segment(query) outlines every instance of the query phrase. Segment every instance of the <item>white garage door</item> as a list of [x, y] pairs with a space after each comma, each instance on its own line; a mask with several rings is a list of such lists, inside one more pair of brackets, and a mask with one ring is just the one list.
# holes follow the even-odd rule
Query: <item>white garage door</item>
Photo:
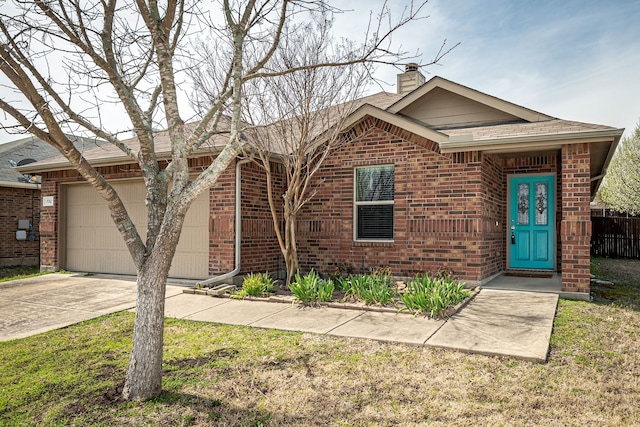
[[[65, 269], [72, 271], [81, 271], [118, 274], [136, 274], [135, 268], [122, 238], [112, 220], [105, 202], [90, 185], [84, 184], [66, 185], [66, 234]], [[176, 278], [186, 278], [201, 279], [208, 276], [208, 193], [206, 190], [191, 206], [187, 215], [169, 276]], [[112, 184], [122, 199], [144, 241], [146, 233], [146, 210], [144, 202], [145, 196], [144, 184], [139, 181], [117, 181]]]

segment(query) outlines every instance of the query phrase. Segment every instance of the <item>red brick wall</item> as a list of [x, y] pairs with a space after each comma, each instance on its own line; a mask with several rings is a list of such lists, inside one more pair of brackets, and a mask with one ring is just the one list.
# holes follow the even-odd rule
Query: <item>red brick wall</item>
[[235, 163], [234, 161], [219, 178], [216, 185], [209, 190], [210, 201], [209, 248], [209, 271], [211, 275], [223, 274], [233, 270], [235, 265]]
[[506, 179], [504, 173], [504, 160], [496, 155], [482, 154], [482, 217], [483, 231], [482, 256], [485, 261], [483, 265], [482, 278], [490, 277], [506, 268], [506, 233], [507, 226], [506, 215]]
[[[252, 162], [241, 165], [242, 187], [242, 250], [241, 273], [258, 272], [269, 272], [274, 273], [284, 270], [284, 262], [275, 232], [274, 223], [269, 206], [267, 195], [266, 175], [259, 166]], [[276, 203], [282, 200], [283, 188], [281, 165], [272, 163], [271, 168], [273, 176], [272, 184]], [[281, 206], [279, 211], [281, 215]]]
[[[348, 263], [357, 271], [368, 271], [374, 267], [389, 266], [395, 275], [410, 276], [418, 272], [448, 270], [457, 277], [468, 280], [482, 280], [506, 268], [507, 198], [507, 176], [517, 174], [556, 173], [557, 191], [556, 221], [558, 253], [557, 267], [563, 271], [563, 285], [567, 291], [588, 292], [590, 222], [589, 217], [589, 147], [585, 144], [563, 148], [562, 153], [528, 157], [506, 157], [476, 152], [441, 154], [437, 144], [379, 120], [368, 118], [349, 134], [352, 142], [331, 156], [316, 178], [318, 192], [300, 213], [298, 225], [298, 243], [301, 269], [330, 273], [341, 263]], [[261, 271], [275, 272], [284, 268], [266, 197], [266, 182], [262, 170], [254, 164], [242, 165], [242, 273]], [[394, 242], [357, 242], [353, 240], [353, 179], [355, 166], [395, 164]], [[235, 164], [229, 167], [210, 191], [210, 275], [224, 273], [234, 268]], [[55, 206], [42, 208], [40, 229], [42, 268], [58, 269], [58, 246], [59, 182], [82, 181], [75, 171], [60, 171], [45, 174], [41, 194], [56, 197]], [[135, 164], [98, 169], [109, 179], [139, 176]], [[195, 171], [209, 164], [210, 158], [190, 160]], [[283, 187], [283, 173], [279, 171], [274, 179], [276, 190]]]
[[59, 265], [58, 248], [59, 243], [58, 234], [58, 228], [59, 204], [60, 200], [58, 183], [60, 178], [61, 172], [44, 173], [42, 177], [41, 193], [42, 197], [49, 196], [54, 197], [54, 206], [41, 207], [40, 234], [40, 267], [42, 271], [56, 271], [60, 269]]
[[[253, 162], [241, 164], [241, 210], [242, 214], [241, 263], [241, 274], [252, 272], [277, 272], [284, 267], [274, 228], [274, 224], [268, 204], [265, 174], [261, 168]], [[210, 274], [215, 275], [225, 273], [235, 268], [235, 206], [236, 164], [233, 163], [210, 191]], [[281, 200], [282, 188], [281, 175], [278, 171], [278, 166], [271, 164], [275, 171], [274, 176], [275, 200]]]
[[[39, 259], [39, 242], [40, 190], [33, 188], [22, 188], [0, 187], [0, 265], [38, 265]], [[27, 219], [34, 227], [34, 241], [30, 240], [31, 233], [29, 229], [25, 230], [27, 234], [27, 240], [22, 241], [16, 240], [16, 232], [18, 228], [18, 222], [22, 219]]]
[[562, 283], [563, 291], [572, 292], [589, 293], [590, 289], [590, 246], [591, 232], [590, 209], [590, 149], [589, 144], [564, 145], [561, 149], [562, 195], [563, 193], [561, 229], [562, 249]]
[[[559, 154], [553, 153], [537, 156], [516, 156], [508, 157], [475, 152], [440, 154], [437, 144], [375, 119], [367, 119], [350, 134], [353, 142], [330, 157], [317, 179], [325, 183], [301, 214], [299, 226], [301, 268], [307, 270], [314, 268], [322, 272], [331, 272], [341, 263], [347, 262], [357, 271], [366, 271], [379, 266], [389, 266], [395, 275], [408, 276], [421, 272], [445, 269], [466, 280], [481, 280], [507, 269], [507, 176], [521, 174], [551, 173], [556, 175], [556, 198], [557, 268], [561, 267], [564, 246], [560, 243], [560, 219], [563, 214], [563, 177], [559, 173]], [[394, 242], [358, 242], [353, 240], [353, 180], [355, 166], [395, 164]]]
[[[482, 195], [484, 185], [481, 156], [477, 152], [454, 155], [440, 153], [437, 144], [386, 123], [370, 118], [359, 125], [349, 136], [357, 139], [331, 156], [317, 177], [318, 183], [323, 182], [314, 198], [301, 213], [298, 229], [301, 270], [314, 268], [324, 273], [333, 271], [339, 263], [348, 263], [357, 271], [366, 271], [379, 266], [389, 266], [394, 275], [409, 276], [419, 272], [435, 272], [441, 269], [452, 271], [456, 277], [479, 281], [487, 271], [498, 269], [495, 259], [486, 260], [492, 248], [484, 243], [484, 224], [483, 207], [487, 202]], [[355, 166], [395, 164], [394, 242], [361, 242], [353, 240], [353, 177]]]

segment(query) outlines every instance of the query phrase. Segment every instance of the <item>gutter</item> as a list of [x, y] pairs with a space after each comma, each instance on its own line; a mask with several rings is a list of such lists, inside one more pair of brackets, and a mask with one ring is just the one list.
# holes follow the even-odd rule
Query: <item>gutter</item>
[[[45, 172], [49, 172], [63, 170], [76, 170], [65, 157], [60, 156], [53, 158], [39, 161], [15, 168], [22, 173]], [[114, 156], [100, 157], [84, 157], [92, 167], [99, 167], [132, 164], [137, 164], [137, 160], [129, 157], [123, 154], [119, 154]], [[203, 149], [197, 150], [190, 155], [189, 158], [196, 158], [210, 156], [221, 151], [220, 146], [214, 146], [206, 150]], [[171, 151], [160, 151], [155, 153], [158, 161], [171, 160]]]
[[41, 184], [27, 183], [18, 182], [6, 181], [0, 181], [0, 187], [18, 188], [31, 189], [36, 189], [40, 190], [41, 188]]
[[196, 286], [206, 286], [235, 277], [240, 272], [241, 266], [241, 234], [242, 230], [241, 223], [241, 166], [252, 161], [251, 159], [244, 159], [236, 162], [236, 172], [235, 176], [236, 180], [235, 197], [235, 267], [232, 271], [203, 280], [196, 283]]

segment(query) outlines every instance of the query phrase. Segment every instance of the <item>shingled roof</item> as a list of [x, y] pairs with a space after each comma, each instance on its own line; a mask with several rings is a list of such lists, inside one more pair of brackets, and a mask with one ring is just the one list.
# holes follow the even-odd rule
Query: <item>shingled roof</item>
[[[33, 136], [29, 136], [21, 139], [3, 144], [0, 144], [0, 186], [21, 186], [39, 184], [39, 178], [33, 182], [13, 165], [22, 166], [61, 156], [55, 148], [43, 141]], [[75, 139], [74, 145], [80, 150], [85, 152], [105, 142], [82, 138], [78, 138], [70, 137]]]
[[527, 136], [536, 135], [556, 135], [599, 130], [611, 130], [616, 128], [608, 126], [557, 119], [548, 120], [528, 123], [529, 122], [473, 127], [469, 127], [441, 130], [439, 131], [450, 136], [470, 135], [474, 141]]
[[[506, 101], [436, 76], [406, 95], [382, 92], [332, 107], [319, 123], [312, 123], [318, 136], [337, 125], [345, 130], [369, 116], [373, 116], [438, 143], [442, 153], [470, 151], [480, 151], [496, 153], [507, 153], [557, 150], [564, 144], [591, 143], [591, 161], [592, 195], [597, 190], [623, 130], [601, 125], [558, 119]], [[430, 116], [421, 117], [415, 110], [431, 99], [437, 100], [444, 90], [457, 99], [464, 99], [467, 107], [477, 105], [497, 112], [498, 121], [483, 120], [467, 122], [462, 121], [440, 124], [435, 121], [429, 124]], [[266, 145], [268, 151], [274, 154], [283, 154], [291, 150], [291, 146], [277, 143], [285, 135], [296, 136], [295, 126], [287, 127], [288, 119], [269, 126], [247, 130], [245, 135], [249, 145], [256, 139]], [[85, 152], [84, 156], [93, 166], [132, 163], [132, 159], [115, 146], [107, 144]], [[70, 168], [69, 162], [63, 157], [59, 156], [20, 168], [24, 172], [37, 172]], [[216, 154], [226, 145], [228, 134], [219, 134], [212, 137], [192, 155], [199, 156]], [[158, 131], [154, 137], [155, 151], [158, 158], [169, 158], [171, 151], [168, 131]], [[134, 137], [122, 142], [137, 152], [138, 144]], [[187, 131], [196, 127], [197, 123], [187, 124]], [[345, 112], [351, 113], [343, 122]], [[224, 128], [226, 117], [219, 128]], [[284, 129], [275, 130], [278, 125]]]
[[[134, 161], [115, 145], [108, 143], [105, 143], [87, 150], [82, 154], [94, 166], [98, 165], [130, 163]], [[379, 93], [361, 98], [331, 109], [337, 111], [346, 106], [352, 111], [365, 104], [372, 105], [381, 109], [385, 109], [399, 100], [402, 96], [386, 92]], [[45, 171], [69, 168], [71, 164], [55, 150], [58, 155], [41, 160], [21, 170], [25, 171]], [[198, 150], [194, 151], [193, 156], [201, 156], [219, 152], [228, 143], [228, 134], [223, 132], [209, 138]], [[154, 133], [154, 149], [158, 158], [169, 158], [171, 154], [171, 143], [168, 130], [161, 130]], [[140, 148], [136, 137], [121, 141], [135, 152]], [[229, 118], [224, 116], [219, 124], [219, 128], [223, 129], [229, 125]], [[187, 132], [193, 131], [199, 122], [193, 122], [185, 125]]]

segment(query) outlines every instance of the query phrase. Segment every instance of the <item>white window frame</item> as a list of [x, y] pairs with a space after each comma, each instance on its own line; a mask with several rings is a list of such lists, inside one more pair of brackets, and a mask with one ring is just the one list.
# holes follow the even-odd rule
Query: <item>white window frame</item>
[[[376, 239], [358, 238], [358, 206], [375, 205], [395, 205], [395, 164], [376, 164], [372, 165], [367, 165], [354, 167], [353, 174], [353, 240], [359, 242], [375, 242], [388, 243], [394, 241], [394, 237], [387, 239]], [[394, 171], [394, 187], [393, 200], [379, 201], [357, 201], [357, 170], [360, 169], [383, 168], [384, 167], [392, 167]], [[393, 212], [393, 223], [392, 236], [395, 236], [395, 212]]]

